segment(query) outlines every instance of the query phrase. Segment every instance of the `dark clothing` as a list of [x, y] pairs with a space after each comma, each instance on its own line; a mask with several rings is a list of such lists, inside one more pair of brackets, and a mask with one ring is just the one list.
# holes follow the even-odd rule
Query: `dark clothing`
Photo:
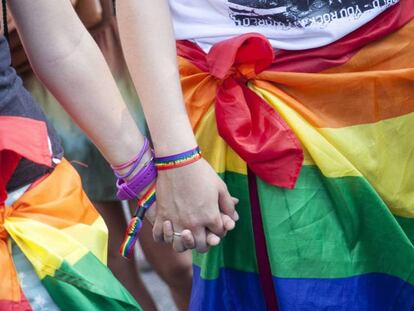
[[[15, 116], [24, 117], [40, 121], [44, 121], [47, 124], [48, 134], [53, 154], [53, 158], [61, 159], [63, 155], [63, 149], [56, 133], [40, 107], [22, 85], [22, 81], [17, 75], [15, 71], [11, 66], [11, 60], [9, 46], [4, 36], [0, 36], [0, 116]], [[7, 186], [7, 191], [12, 191], [26, 185], [31, 183], [51, 170], [50, 168], [34, 163], [26, 159], [22, 159], [10, 180]]]

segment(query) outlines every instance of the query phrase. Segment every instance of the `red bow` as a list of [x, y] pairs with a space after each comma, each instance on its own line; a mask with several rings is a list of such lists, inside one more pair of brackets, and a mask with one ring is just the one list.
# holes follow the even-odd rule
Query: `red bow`
[[220, 42], [214, 45], [207, 55], [194, 44], [187, 42], [178, 42], [178, 51], [179, 55], [189, 60], [195, 65], [221, 81], [218, 87], [215, 105], [216, 118], [219, 134], [226, 142], [247, 164], [252, 171], [263, 180], [273, 185], [285, 188], [293, 188], [298, 177], [303, 160], [303, 151], [299, 142], [284, 120], [280, 116], [268, 103], [247, 87], [247, 82], [269, 67], [273, 63], [274, 55], [273, 48], [265, 37], [259, 34], [246, 34]]

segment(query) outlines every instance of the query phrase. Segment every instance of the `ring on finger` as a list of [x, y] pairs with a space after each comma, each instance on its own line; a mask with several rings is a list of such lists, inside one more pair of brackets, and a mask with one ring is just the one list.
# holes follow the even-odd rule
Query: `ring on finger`
[[172, 243], [174, 243], [174, 239], [175, 237], [179, 237], [179, 238], [183, 235], [181, 233], [173, 231], [172, 239]]

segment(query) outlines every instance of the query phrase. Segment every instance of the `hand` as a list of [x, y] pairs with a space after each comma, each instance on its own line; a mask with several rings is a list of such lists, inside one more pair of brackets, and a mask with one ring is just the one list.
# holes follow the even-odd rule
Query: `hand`
[[234, 221], [239, 217], [235, 211], [235, 202], [230, 195], [225, 184], [218, 176], [207, 162], [203, 158], [193, 164], [179, 168], [159, 172], [157, 183], [157, 201], [156, 216], [153, 229], [154, 239], [157, 241], [164, 241], [164, 221], [171, 221], [174, 232], [183, 232], [183, 237], [174, 240], [173, 246], [175, 250], [180, 252], [186, 249], [182, 241], [191, 239], [190, 235], [194, 236], [194, 246], [200, 252], [204, 252], [208, 251], [207, 234], [211, 242], [218, 241], [207, 232], [210, 232], [218, 237], [222, 237], [227, 231], [224, 225], [220, 211], [225, 215], [224, 219], [227, 223], [229, 218], [234, 225]]
[[[190, 230], [184, 229], [181, 233], [180, 231], [183, 247], [184, 245], [184, 250], [193, 249], [195, 248], [195, 240], [193, 235]], [[163, 232], [164, 234], [163, 238], [165, 243], [174, 244], [174, 229], [171, 221], [164, 221], [163, 226]], [[235, 227], [235, 223], [239, 218], [238, 214], [236, 211], [234, 220], [227, 215], [220, 212], [225, 231], [232, 231]], [[206, 242], [208, 246], [215, 246], [219, 244], [223, 236], [220, 237], [213, 233], [206, 230]], [[146, 217], [152, 226], [154, 224], [156, 217], [156, 202], [148, 211], [146, 214]], [[232, 197], [234, 204], [236, 204], [240, 201], [236, 198]]]
[[[193, 235], [190, 230], [186, 229], [181, 232], [181, 242], [185, 249], [195, 249], [195, 240]], [[171, 221], [165, 221], [163, 225], [164, 237], [164, 241], [168, 243], [174, 243], [174, 229]], [[220, 213], [224, 227], [226, 232], [235, 229], [235, 221], [237, 221], [239, 217], [236, 211], [234, 220], [227, 215]], [[220, 237], [210, 231], [206, 230], [206, 242], [208, 246], [215, 246], [219, 244], [223, 236]], [[238, 199], [232, 197], [232, 199], [236, 205], [238, 203]]]

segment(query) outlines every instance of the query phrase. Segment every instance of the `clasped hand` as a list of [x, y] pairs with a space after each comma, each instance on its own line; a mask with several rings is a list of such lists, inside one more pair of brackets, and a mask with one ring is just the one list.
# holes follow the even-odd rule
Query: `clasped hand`
[[194, 248], [199, 252], [206, 252], [210, 246], [216, 246], [227, 232], [233, 229], [239, 217], [235, 209], [238, 199], [231, 197], [225, 184], [205, 160], [201, 159], [193, 164], [171, 170], [160, 171], [157, 180], [157, 204], [148, 210], [147, 217], [153, 225], [153, 235], [155, 240], [172, 243], [174, 249], [179, 252]]

